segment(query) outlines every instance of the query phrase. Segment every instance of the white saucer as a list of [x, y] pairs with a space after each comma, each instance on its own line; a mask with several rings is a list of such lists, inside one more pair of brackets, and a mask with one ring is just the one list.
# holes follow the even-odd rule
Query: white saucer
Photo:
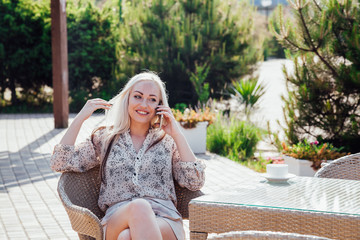
[[262, 176], [268, 180], [270, 182], [284, 182], [296, 176], [297, 175], [288, 173], [286, 177], [280, 178], [272, 177], [267, 174], [268, 173], [264, 173], [260, 175]]

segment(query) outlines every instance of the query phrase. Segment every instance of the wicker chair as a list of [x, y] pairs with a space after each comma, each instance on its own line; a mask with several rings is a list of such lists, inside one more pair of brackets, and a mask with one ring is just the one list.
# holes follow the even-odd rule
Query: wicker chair
[[[99, 220], [105, 215], [98, 207], [98, 199], [100, 187], [99, 171], [99, 167], [96, 167], [84, 173], [67, 172], [62, 174], [59, 180], [57, 189], [61, 200], [69, 217], [73, 230], [77, 232], [80, 239], [103, 239], [103, 229]], [[203, 195], [202, 191], [192, 191], [181, 187], [175, 182], [176, 194], [178, 203], [177, 210], [181, 213], [183, 218], [188, 218], [188, 203], [193, 198]]]
[[303, 235], [295, 233], [269, 232], [271, 231], [233, 231], [235, 232], [230, 232], [226, 233], [218, 234], [214, 236], [207, 238], [209, 240], [217, 240], [221, 239], [232, 240], [250, 240], [254, 239], [259, 240], [278, 240], [282, 239], [291, 240], [329, 240], [329, 238], [320, 237], [309, 235]]
[[334, 178], [341, 179], [356, 180], [360, 180], [360, 153], [355, 153], [357, 154], [348, 155], [337, 159], [329, 163], [323, 165], [321, 169], [320, 170], [316, 172], [315, 177], [324, 178]]

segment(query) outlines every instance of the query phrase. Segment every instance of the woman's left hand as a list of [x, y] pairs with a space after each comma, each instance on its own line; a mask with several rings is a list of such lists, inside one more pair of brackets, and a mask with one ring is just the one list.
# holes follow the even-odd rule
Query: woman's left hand
[[179, 127], [176, 122], [177, 122], [170, 108], [163, 105], [159, 105], [157, 110], [159, 115], [163, 115], [165, 121], [164, 122], [162, 126], [162, 129], [168, 134], [173, 137], [174, 137], [179, 134], [181, 134]]

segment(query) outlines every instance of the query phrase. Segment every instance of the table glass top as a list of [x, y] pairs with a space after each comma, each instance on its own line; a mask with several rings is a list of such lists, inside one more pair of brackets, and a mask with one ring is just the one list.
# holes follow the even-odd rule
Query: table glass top
[[343, 214], [349, 214], [360, 215], [360, 181], [319, 178], [307, 177], [295, 177], [284, 183], [272, 183], [262, 178], [258, 178], [245, 183], [240, 186], [235, 186], [231, 189], [212, 194], [202, 196], [192, 201], [221, 203], [222, 204], [232, 204], [250, 206], [265, 207], [287, 209], [327, 212]]

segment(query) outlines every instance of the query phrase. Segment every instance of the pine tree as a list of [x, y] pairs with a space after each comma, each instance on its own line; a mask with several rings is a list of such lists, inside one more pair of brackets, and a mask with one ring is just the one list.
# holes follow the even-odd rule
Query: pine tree
[[115, 27], [117, 21], [116, 17], [111, 8], [105, 6], [101, 9], [93, 4], [91, 0], [75, 1], [77, 0], [68, 0], [67, 5], [67, 31], [68, 35], [69, 83], [70, 97], [71, 95], [70, 112], [78, 112], [89, 98], [102, 97], [108, 99], [119, 90], [117, 88], [115, 92], [109, 90], [115, 80], [114, 67], [117, 61], [116, 48], [119, 34]]
[[197, 74], [196, 66], [208, 66], [209, 70], [206, 80], [202, 79], [203, 83], [208, 85], [213, 96], [220, 96], [225, 85], [233, 80], [251, 72], [254, 65], [262, 56], [261, 43], [257, 44], [257, 40], [253, 38], [253, 27], [252, 18], [255, 10], [245, 1], [228, 0], [224, 1], [216, 0], [136, 0], [126, 2], [122, 9], [123, 13], [124, 28], [123, 35], [124, 58], [121, 60], [123, 69], [128, 69], [132, 71], [129, 75], [144, 69], [148, 69], [159, 72], [161, 77], [166, 81], [170, 96], [170, 105], [181, 102], [196, 103], [199, 97], [189, 77]]
[[295, 71], [293, 75], [284, 70], [289, 90], [289, 97], [285, 101], [286, 105], [284, 111], [287, 121], [287, 136], [291, 144], [309, 137], [314, 137], [321, 141], [327, 141], [352, 152], [360, 152], [359, 142], [360, 138], [360, 34], [359, 30], [360, 18], [359, 5], [358, 1], [346, 0], [341, 1], [333, 0], [314, 1], [304, 0], [287, 0], [292, 8], [293, 18], [285, 21], [280, 7], [272, 20], [272, 29], [280, 43], [288, 49], [287, 56], [294, 61]]

